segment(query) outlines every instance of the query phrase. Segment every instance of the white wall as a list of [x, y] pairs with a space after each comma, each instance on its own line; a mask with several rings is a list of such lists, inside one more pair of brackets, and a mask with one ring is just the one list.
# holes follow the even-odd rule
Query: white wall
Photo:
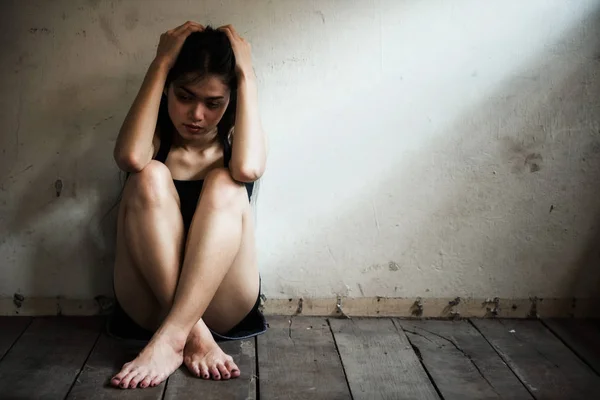
[[[600, 286], [600, 201], [598, 190], [600, 166], [600, 0], [461, 1], [331, 1], [32, 1], [3, 1], [0, 6], [0, 120], [2, 124], [0, 171], [0, 296], [88, 298], [111, 293], [115, 211], [102, 219], [120, 191], [119, 173], [111, 157], [116, 135], [152, 58], [161, 33], [189, 19], [218, 26], [230, 22], [252, 43], [260, 90], [262, 117], [272, 143], [268, 170], [261, 182], [257, 205], [257, 231], [264, 290], [268, 298], [362, 296], [443, 298], [457, 296], [517, 298], [540, 297], [594, 297]], [[61, 196], [56, 198], [54, 183], [59, 178], [65, 185]]]

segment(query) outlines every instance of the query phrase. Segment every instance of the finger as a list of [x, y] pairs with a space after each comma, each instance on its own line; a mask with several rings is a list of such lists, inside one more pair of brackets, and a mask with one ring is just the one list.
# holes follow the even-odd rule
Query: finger
[[173, 33], [178, 32], [184, 29], [189, 25], [190, 21], [188, 21], [183, 24], [176, 27], [166, 32], [170, 33]]
[[195, 26], [201, 28], [199, 29], [203, 29], [205, 28], [204, 25], [201, 24], [193, 21], [190, 21], [192, 26]]
[[180, 34], [190, 27], [192, 27], [196, 26], [197, 27], [202, 25], [192, 21], [187, 21], [187, 22], [183, 24], [175, 29], [174, 29], [172, 33], [176, 35]]
[[235, 29], [232, 25], [228, 25], [228, 29], [231, 31], [232, 35], [238, 39], [242, 39], [238, 32]]
[[229, 25], [226, 25], [222, 26], [216, 29], [223, 32], [227, 34], [231, 33], [229, 31]]
[[219, 28], [219, 30], [223, 31], [227, 36], [231, 43], [232, 43], [237, 39], [230, 30], [227, 25], [226, 27]]
[[199, 32], [203, 30], [203, 28], [191, 25], [187, 27], [182, 31], [178, 33], [172, 35], [177, 38], [182, 38], [184, 39], [188, 37], [191, 33], [195, 32]]

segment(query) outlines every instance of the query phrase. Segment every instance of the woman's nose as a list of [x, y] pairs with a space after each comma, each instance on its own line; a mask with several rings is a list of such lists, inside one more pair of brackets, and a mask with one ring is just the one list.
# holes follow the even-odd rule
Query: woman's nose
[[204, 107], [201, 102], [197, 104], [197, 105], [193, 107], [191, 111], [191, 115], [194, 121], [202, 121], [204, 118]]

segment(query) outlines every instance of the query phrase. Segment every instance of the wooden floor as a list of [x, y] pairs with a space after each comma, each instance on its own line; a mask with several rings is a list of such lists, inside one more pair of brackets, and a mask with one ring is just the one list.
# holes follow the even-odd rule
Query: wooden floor
[[242, 371], [240, 379], [224, 382], [204, 381], [193, 377], [182, 367], [164, 383], [155, 388], [123, 390], [107, 386], [108, 379], [118, 371], [120, 366], [135, 356], [136, 350], [106, 336], [103, 332], [104, 320], [100, 317], [0, 317], [0, 399], [269, 399], [369, 399], [587, 399], [600, 399], [600, 322], [587, 320], [528, 320], [482, 319], [447, 321], [433, 320], [369, 319], [335, 319], [300, 317], [270, 317], [270, 331], [257, 339], [227, 343], [223, 346], [236, 360]]

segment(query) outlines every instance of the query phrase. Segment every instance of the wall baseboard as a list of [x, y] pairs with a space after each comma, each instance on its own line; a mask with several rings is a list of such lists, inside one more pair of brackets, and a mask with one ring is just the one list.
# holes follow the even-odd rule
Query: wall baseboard
[[[569, 298], [539, 298], [535, 297], [527, 299], [477, 298], [385, 298], [381, 297], [359, 298], [328, 298], [306, 299], [299, 298], [281, 299], [268, 299], [263, 296], [262, 309], [266, 315], [291, 315], [353, 317], [407, 317], [440, 318], [479, 317], [529, 318], [570, 317], [583, 318], [600, 318], [600, 298], [585, 299]], [[40, 298], [0, 298], [0, 315], [42, 316], [59, 315], [81, 316], [100, 315], [109, 313], [114, 303], [113, 298], [99, 296], [93, 299]]]

